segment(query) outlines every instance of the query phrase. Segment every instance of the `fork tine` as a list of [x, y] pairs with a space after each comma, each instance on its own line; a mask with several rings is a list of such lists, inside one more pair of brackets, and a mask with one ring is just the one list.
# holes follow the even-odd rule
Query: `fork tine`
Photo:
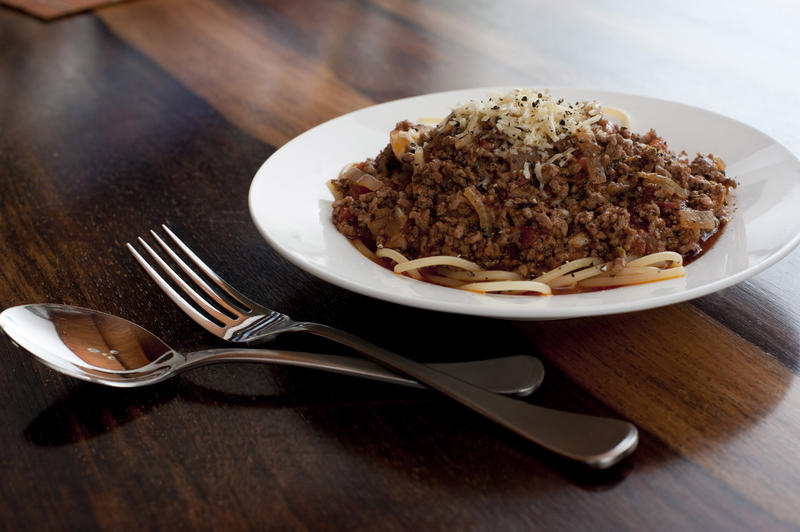
[[243, 308], [236, 308], [232, 306], [222, 297], [217, 290], [207, 284], [203, 278], [199, 275], [180, 257], [173, 250], [158, 234], [151, 230], [150, 232], [159, 244], [188, 276], [210, 297], [218, 304], [232, 313], [236, 316], [249, 309]]
[[162, 277], [142, 256], [130, 243], [126, 243], [127, 248], [134, 257], [153, 280], [165, 293], [172, 301], [197, 323], [213, 334], [219, 336], [224, 333], [225, 328], [218, 325], [199, 312], [174, 289]]
[[[139, 242], [156, 262], [183, 291], [187, 295], [205, 311], [224, 325], [230, 324], [233, 320], [229, 317], [212, 306], [178, 275], [140, 236]], [[213, 323], [201, 314], [183, 297], [167, 283], [133, 247], [129, 242], [127, 246], [134, 256], [168, 296], [196, 321], [208, 329], [205, 322]], [[198, 316], [203, 317], [205, 321], [198, 321]]]
[[220, 289], [224, 290], [228, 296], [238, 304], [242, 306], [244, 311], [253, 311], [262, 307], [242, 294], [218, 275], [208, 266], [174, 233], [163, 223], [162, 227], [181, 249], [194, 263], [200, 270], [218, 285]]

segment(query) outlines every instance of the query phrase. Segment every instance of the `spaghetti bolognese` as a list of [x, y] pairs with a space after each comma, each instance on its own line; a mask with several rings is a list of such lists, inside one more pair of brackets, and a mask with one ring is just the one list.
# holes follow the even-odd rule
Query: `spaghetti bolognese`
[[[457, 288], [485, 292], [546, 294], [598, 289], [684, 276], [683, 261], [701, 253], [703, 243], [723, 227], [730, 213], [729, 191], [737, 184], [725, 175], [724, 161], [712, 154], [698, 155], [690, 162], [685, 153], [673, 154], [653, 130], [641, 135], [629, 130], [623, 111], [602, 108], [597, 102], [568, 103], [532, 89], [519, 89], [459, 106], [435, 126], [400, 121], [390, 134], [389, 143], [377, 157], [350, 165], [327, 184], [334, 196], [332, 220], [337, 229], [368, 257], [402, 275]], [[623, 122], [612, 123], [611, 115]]]

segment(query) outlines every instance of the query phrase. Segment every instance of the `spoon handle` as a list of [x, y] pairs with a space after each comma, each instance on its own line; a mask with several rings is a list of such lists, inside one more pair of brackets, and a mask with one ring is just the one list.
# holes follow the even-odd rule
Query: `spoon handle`
[[[230, 361], [251, 362], [263, 362], [319, 369], [337, 373], [419, 388], [428, 388], [415, 380], [399, 375], [369, 360], [361, 358], [314, 353], [263, 349], [220, 348], [191, 353], [186, 355], [187, 362], [179, 368], [181, 372], [204, 365]], [[522, 396], [528, 395], [540, 385], [544, 376], [544, 368], [538, 359], [524, 355], [517, 355], [486, 360], [452, 363], [428, 364], [429, 367], [498, 393]]]
[[565, 412], [542, 407], [496, 394], [376, 346], [348, 333], [316, 323], [301, 323], [299, 328], [344, 344], [356, 349], [368, 358], [393, 370], [409, 376], [430, 387], [439, 391], [522, 436], [555, 453], [599, 469], [610, 467], [632, 452], [638, 444], [638, 432], [635, 426], [623, 420]]

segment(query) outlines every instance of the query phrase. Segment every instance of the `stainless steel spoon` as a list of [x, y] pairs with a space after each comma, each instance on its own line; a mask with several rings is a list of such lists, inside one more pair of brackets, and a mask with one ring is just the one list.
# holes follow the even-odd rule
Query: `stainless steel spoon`
[[[0, 315], [0, 326], [21, 346], [58, 371], [86, 380], [121, 386], [158, 382], [173, 374], [175, 367], [183, 368], [221, 360], [255, 360], [255, 350], [213, 350], [213, 354], [191, 360], [175, 352], [150, 333], [124, 320], [102, 313], [57, 305], [29, 305], [5, 310]], [[348, 334], [345, 341], [382, 365], [409, 376], [441, 392], [477, 412], [551, 451], [595, 468], [610, 467], [632, 452], [638, 444], [638, 432], [635, 426], [623, 420], [558, 411], [502, 396], [433, 368], [399, 356]]]
[[[307, 367], [398, 384], [426, 388], [416, 381], [396, 374], [368, 360], [362, 358], [299, 352], [244, 348], [213, 349], [185, 354], [178, 353], [150, 332], [123, 318], [84, 308], [51, 304], [35, 304], [9, 308], [0, 313], [0, 327], [19, 345], [31, 353], [40, 361], [59, 372], [84, 380], [116, 387], [134, 387], [157, 383], [184, 371], [204, 365], [232, 361], [262, 362]], [[480, 361], [429, 365], [457, 378], [497, 392], [521, 396], [528, 395], [541, 384], [545, 370], [538, 359], [528, 356], [513, 356]]]

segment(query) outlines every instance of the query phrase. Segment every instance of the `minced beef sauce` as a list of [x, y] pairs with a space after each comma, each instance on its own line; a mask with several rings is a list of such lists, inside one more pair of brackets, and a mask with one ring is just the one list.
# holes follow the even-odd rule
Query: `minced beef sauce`
[[[628, 259], [669, 249], [689, 258], [701, 252], [703, 241], [720, 229], [730, 215], [728, 192], [737, 183], [726, 176], [723, 160], [711, 155], [698, 155], [690, 162], [684, 153], [672, 154], [664, 141], [652, 130], [640, 136], [603, 118], [582, 131], [557, 141], [549, 152], [522, 147], [508, 151], [507, 137], [495, 129], [494, 119], [483, 122], [479, 133], [466, 138], [459, 122], [448, 118], [435, 128], [403, 122], [398, 123], [392, 137], [404, 132], [414, 133], [416, 140], [399, 150], [391, 143], [376, 157], [354, 165], [331, 182], [342, 198], [334, 201], [332, 219], [336, 228], [348, 238], [359, 239], [373, 250], [380, 246], [396, 249], [410, 259], [438, 255], [454, 255], [473, 261], [485, 268], [514, 271], [529, 279], [574, 259], [593, 256], [611, 262], [611, 271], [619, 271]], [[569, 155], [546, 165], [548, 158], [573, 148]]]

